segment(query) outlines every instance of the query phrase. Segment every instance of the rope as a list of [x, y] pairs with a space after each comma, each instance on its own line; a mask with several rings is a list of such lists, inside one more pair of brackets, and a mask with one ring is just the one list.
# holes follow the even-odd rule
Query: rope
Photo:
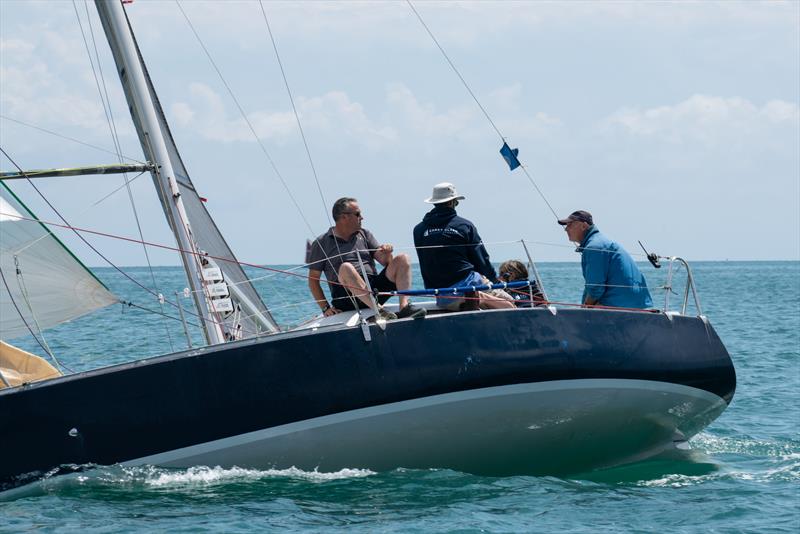
[[[123, 163], [120, 144], [105, 80], [91, 20], [88, 3], [84, 0], [84, 5], [86, 12], [87, 22], [95, 54], [95, 60], [93, 61], [78, 13], [76, 3], [72, 1], [74, 7], [95, 81], [106, 118], [119, 163]], [[144, 241], [143, 233], [140, 220], [133, 195], [127, 177], [127, 173], [123, 173], [123, 183], [127, 190], [128, 196], [140, 238]], [[156, 281], [148, 251], [146, 245], [142, 244], [143, 250], [153, 287], [157, 292], [162, 293]], [[173, 341], [167, 324], [163, 322], [171, 352], [174, 351]], [[163, 305], [159, 299], [159, 305], [163, 314]], [[97, 70], [94, 68], [96, 60]]]
[[[224, 261], [262, 270], [270, 271], [270, 274], [255, 278], [248, 278], [249, 282], [264, 280], [280, 275], [292, 276], [305, 279], [314, 278], [294, 272], [308, 267], [314, 263], [301, 264], [288, 269], [279, 269], [258, 264], [204, 254], [203, 256], [220, 261]], [[0, 212], [0, 214], [22, 220], [34, 221], [53, 226], [113, 239], [135, 243], [142, 243], [139, 240], [127, 237], [54, 222], [30, 218], [14, 214]], [[149, 246], [182, 253], [185, 252], [191, 254], [200, 255], [196, 252], [186, 251], [177, 247], [151, 242], [144, 242]], [[425, 247], [418, 247], [408, 246], [395, 248], [401, 250], [420, 248], [440, 248], [466, 246], [476, 246], [472, 245], [455, 244], [457, 245], [436, 245]], [[504, 241], [498, 242], [482, 243], [486, 245], [492, 245], [518, 243], [518, 241]], [[602, 252], [613, 253], [615, 252], [604, 249], [586, 249]], [[563, 245], [544, 242], [538, 242], [539, 244], [555, 246]], [[332, 256], [329, 258], [334, 259], [349, 253], [349, 252]], [[359, 249], [366, 252], [371, 252], [379, 249]], [[331, 282], [346, 287], [350, 287], [338, 282]], [[228, 285], [236, 285], [234, 282]]]
[[144, 172], [141, 172], [129, 180], [125, 180], [125, 182], [109, 193], [92, 204], [90, 207], [94, 207], [98, 205], [116, 193], [124, 187], [131, 183], [144, 174]]
[[[145, 243], [149, 245], [161, 248], [183, 252], [181, 249], [113, 235], [87, 230], [83, 230], [77, 227], [71, 226], [61, 214], [35, 185], [32, 180], [26, 177], [29, 183], [44, 201], [63, 222], [64, 224], [43, 221], [39, 219], [30, 218], [18, 216], [17, 214], [3, 214], [22, 220], [28, 220], [63, 228], [68, 229], [74, 232], [78, 238], [110, 266], [126, 278], [145, 291], [159, 299], [164, 298], [166, 303], [176, 308], [179, 306], [165, 298], [160, 294], [155, 292], [125, 272], [104, 255], [81, 235], [82, 232], [114, 238], [137, 243]], [[12, 158], [0, 146], [0, 151], [18, 170], [23, 176], [25, 174]], [[211, 319], [207, 319], [189, 310], [184, 310], [189, 314], [211, 323], [223, 325], [224, 324]], [[200, 255], [193, 251], [186, 252], [198, 256]], [[213, 258], [228, 261], [235, 261], [224, 258]]]
[[40, 341], [38, 337], [28, 323], [19, 307], [14, 299], [7, 281], [3, 272], [2, 268], [0, 266], [0, 277], [2, 280], [11, 301], [14, 307], [31, 335], [44, 352], [48, 354], [52, 358], [53, 356], [48, 350], [44, 344]]
[[70, 369], [65, 366], [56, 358], [55, 354], [47, 342], [42, 328], [39, 323], [30, 301], [27, 288], [22, 271], [19, 265], [18, 256], [14, 255], [14, 259], [16, 270], [16, 275], [20, 291], [33, 320], [35, 326], [38, 331], [42, 341], [41, 345], [45, 347], [46, 353], [50, 356], [57, 367], [71, 371]]
[[[240, 261], [222, 257], [209, 256], [208, 257], [216, 260], [237, 263], [242, 266], [250, 267], [271, 272], [262, 277], [248, 279], [249, 282], [273, 278], [278, 275], [282, 275], [306, 279], [313, 277], [293, 272], [307, 267], [312, 264], [303, 264], [287, 269], [280, 269], [257, 264]], [[109, 238], [136, 243], [141, 241], [132, 238], [51, 222], [28, 218], [12, 214], [0, 213], [0, 215], [12, 216], [17, 219], [35, 221], [54, 226], [69, 229], [75, 232], [83, 232]], [[145, 243], [153, 247], [179, 252], [184, 252], [181, 248], [150, 242]], [[273, 309], [281, 309], [291, 307], [298, 307], [317, 300], [311, 301], [302, 301], [298, 303], [290, 303], [283, 306], [273, 307]], [[428, 247], [396, 247], [399, 249], [410, 248], [442, 248], [452, 246], [475, 246], [471, 245], [457, 244], [459, 245], [436, 245]], [[335, 284], [350, 289], [361, 290], [361, 288], [347, 285], [337, 281], [329, 281], [330, 284]], [[519, 241], [504, 241], [493, 243], [484, 243], [490, 245], [517, 243]], [[202, 319], [202, 317], [188, 310], [184, 310], [188, 313]], [[539, 242], [541, 244], [557, 246], [564, 245]], [[550, 301], [555, 304], [571, 305], [573, 304]], [[604, 249], [595, 249], [609, 253], [614, 252]], [[342, 256], [347, 253], [342, 253], [331, 258]], [[374, 251], [378, 249], [367, 249], [364, 251]], [[189, 251], [188, 253], [198, 255], [198, 253]], [[171, 302], [167, 301], [171, 305], [178, 307]], [[438, 295], [443, 298], [448, 295]], [[136, 283], [132, 278], [126, 275], [130, 279]], [[633, 287], [631, 286], [617, 286], [621, 287]], [[604, 307], [598, 305], [594, 307]], [[171, 316], [166, 316], [178, 320]], [[607, 307], [615, 309], [619, 308]]]
[[[293, 96], [278, 49], [276, 41], [270, 25], [268, 19], [262, 0], [259, 0], [259, 4], [275, 54], [292, 108], [304, 146], [309, 163], [328, 223], [330, 227], [335, 226], [327, 209], [327, 204], [310, 150], [294, 100]], [[350, 298], [356, 310], [361, 310], [354, 295], [350, 294]], [[320, 243], [320, 249], [325, 257], [325, 261], [329, 262], [333, 266], [327, 253]], [[337, 239], [334, 239], [338, 255], [341, 256], [341, 250]], [[314, 242], [319, 243], [319, 239], [315, 237]]]
[[[469, 94], [483, 113], [491, 126], [498, 135], [503, 143], [506, 143], [506, 139], [502, 134], [467, 82], [443, 48], [410, 0], [406, 0], [408, 5], [433, 41], [447, 62], [459, 79]], [[557, 220], [559, 218], [552, 206], [527, 169], [525, 165], [519, 163], [528, 179], [540, 196]]]
[[179, 0], [175, 0], [175, 2], [209, 61], [235, 104], [239, 112], [276, 175], [279, 179], [285, 191], [291, 200], [312, 235], [315, 233], [287, 184], [283, 176], [278, 169], [274, 161], [259, 137], [235, 95], [195, 28], [188, 16], [185, 12]]
[[[134, 308], [150, 313], [162, 316], [167, 319], [171, 319], [179, 322], [183, 322], [180, 318], [167, 314], [162, 311], [155, 310], [138, 305], [130, 301], [121, 300], [120, 303], [125, 306]], [[186, 320], [186, 324], [197, 328], [201, 328], [200, 325]]]
[[[0, 114], [0, 119], [6, 120], [33, 129], [85, 146], [100, 151], [114, 155], [118, 155], [118, 153], [109, 149], [92, 144], [43, 128]], [[146, 163], [135, 158], [122, 155], [123, 158], [129, 161], [145, 165]]]

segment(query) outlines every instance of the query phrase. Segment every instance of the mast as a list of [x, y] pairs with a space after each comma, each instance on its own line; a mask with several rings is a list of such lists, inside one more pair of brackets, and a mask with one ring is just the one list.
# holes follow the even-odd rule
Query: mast
[[137, 128], [144, 153], [154, 166], [151, 173], [168, 221], [181, 251], [182, 260], [198, 312], [201, 317], [206, 340], [210, 344], [217, 344], [226, 341], [217, 313], [212, 312], [214, 305], [203, 275], [200, 252], [194, 238], [169, 153], [148, 86], [143, 66], [140, 60], [121, 0], [96, 0], [96, 6], [116, 62], [118, 73], [122, 81], [130, 111]]

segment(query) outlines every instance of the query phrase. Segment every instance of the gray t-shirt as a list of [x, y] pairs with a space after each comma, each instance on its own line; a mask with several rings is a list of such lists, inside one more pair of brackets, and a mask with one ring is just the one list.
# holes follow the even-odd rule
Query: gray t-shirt
[[377, 274], [374, 257], [375, 251], [380, 245], [372, 233], [366, 229], [362, 229], [357, 232], [348, 240], [341, 239], [333, 234], [333, 228], [330, 228], [326, 233], [316, 238], [310, 245], [307, 251], [305, 263], [310, 270], [323, 271], [328, 282], [338, 282], [337, 272], [340, 266], [345, 262], [352, 263], [361, 274], [359, 256], [364, 264], [364, 268], [367, 274]]

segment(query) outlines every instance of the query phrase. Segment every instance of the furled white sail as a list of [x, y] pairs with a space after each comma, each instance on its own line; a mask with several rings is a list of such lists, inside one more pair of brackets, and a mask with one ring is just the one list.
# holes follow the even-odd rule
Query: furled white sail
[[116, 298], [22, 203], [4, 183], [0, 182], [0, 267], [5, 284], [0, 280], [0, 339], [9, 339], [29, 333], [26, 323], [33, 329], [51, 327], [116, 302]]

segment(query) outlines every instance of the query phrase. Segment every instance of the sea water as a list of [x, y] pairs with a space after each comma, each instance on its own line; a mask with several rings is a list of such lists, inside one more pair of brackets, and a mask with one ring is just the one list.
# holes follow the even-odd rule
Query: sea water
[[[329, 531], [337, 529], [367, 532], [555, 532], [641, 531], [648, 532], [800, 532], [800, 262], [703, 262], [692, 265], [703, 313], [707, 315], [730, 352], [736, 367], [738, 383], [734, 401], [718, 420], [690, 441], [691, 449], [623, 467], [565, 478], [519, 476], [484, 477], [443, 469], [417, 470], [402, 469], [378, 473], [362, 469], [345, 469], [335, 473], [207, 467], [181, 469], [105, 467], [70, 477], [57, 477], [34, 485], [12, 500], [0, 501], [0, 531], [18, 531], [41, 529], [88, 532], [155, 531]], [[45, 340], [64, 366], [79, 371], [186, 348], [187, 340], [177, 312], [112, 268], [95, 270], [117, 296], [133, 305], [119, 304], [48, 331]], [[281, 325], [297, 324], [318, 309], [310, 299], [304, 278], [262, 269], [248, 270]], [[579, 266], [574, 263], [544, 263], [539, 266], [545, 289], [553, 302], [577, 302], [583, 289]], [[174, 267], [148, 268], [123, 268], [123, 272], [174, 302], [185, 284], [182, 268]], [[666, 270], [643, 266], [657, 306], [664, 305]], [[670, 307], [682, 306], [685, 272], [675, 277]], [[31, 338], [19, 338], [15, 344], [39, 354], [43, 351]], [[198, 329], [188, 325], [195, 345], [202, 341]], [[191, 300], [180, 298], [188, 313]], [[697, 313], [690, 296], [689, 313]]]

